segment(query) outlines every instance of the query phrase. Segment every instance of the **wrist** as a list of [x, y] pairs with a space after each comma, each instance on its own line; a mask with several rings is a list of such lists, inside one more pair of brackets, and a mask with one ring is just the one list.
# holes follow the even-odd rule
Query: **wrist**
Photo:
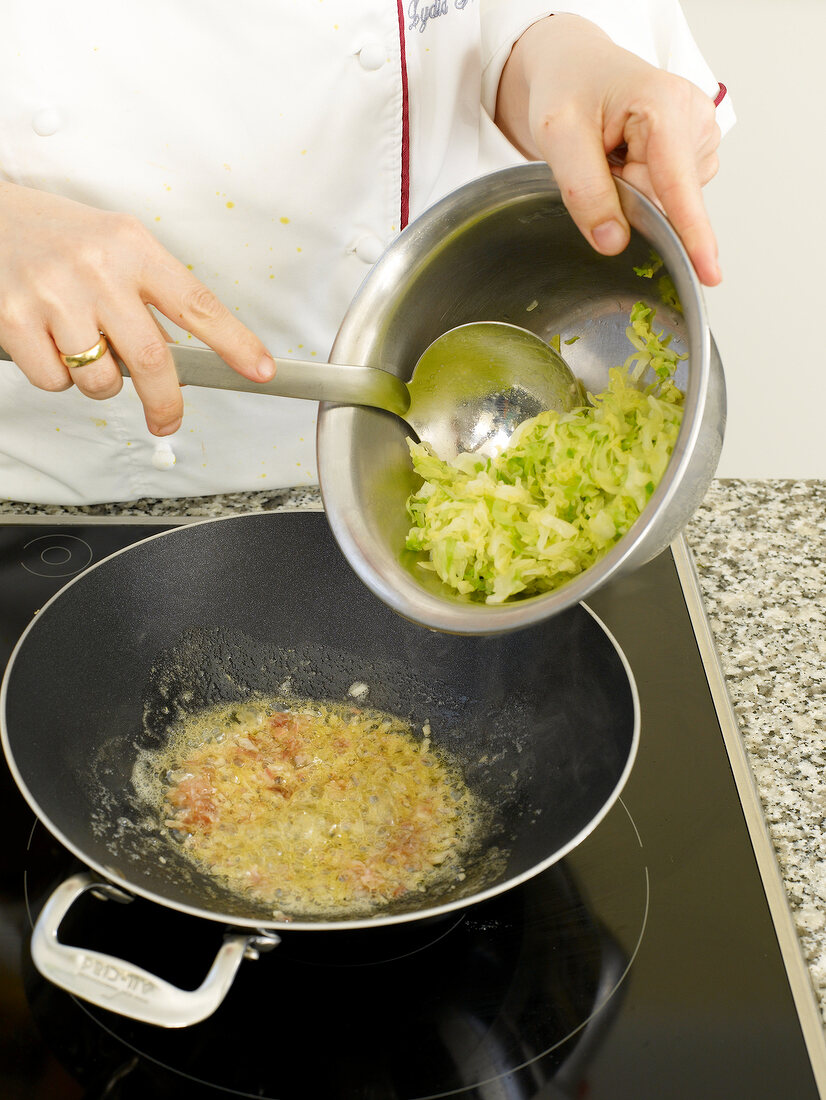
[[610, 37], [595, 24], [580, 16], [562, 12], [549, 15], [530, 24], [514, 45], [512, 55], [517, 65], [521, 78], [529, 88], [536, 75], [547, 68], [548, 64], [557, 58], [570, 56], [569, 51], [579, 51], [585, 43], [611, 42]]
[[500, 78], [496, 107], [495, 121], [507, 138], [529, 159], [538, 159], [540, 155], [531, 132], [530, 121], [531, 94], [537, 82], [543, 78], [546, 83], [551, 74], [561, 75], [565, 69], [570, 69], [572, 58], [579, 57], [584, 45], [592, 44], [589, 56], [593, 56], [593, 49], [612, 42], [610, 38], [597, 26], [584, 18], [566, 13], [557, 13], [541, 18], [528, 26], [513, 46]]

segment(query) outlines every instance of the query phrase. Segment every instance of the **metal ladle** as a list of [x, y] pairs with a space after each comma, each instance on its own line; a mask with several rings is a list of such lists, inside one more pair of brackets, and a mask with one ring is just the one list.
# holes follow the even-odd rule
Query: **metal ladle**
[[[170, 349], [181, 384], [313, 400], [372, 406], [394, 413], [406, 421], [421, 440], [430, 443], [439, 457], [447, 461], [464, 451], [493, 454], [502, 449], [519, 423], [549, 409], [565, 412], [582, 402], [582, 389], [562, 357], [541, 338], [525, 329], [502, 322], [485, 321], [466, 324], [447, 331], [430, 344], [419, 359], [408, 384], [391, 372], [375, 367], [275, 358], [276, 373], [270, 381], [261, 383], [245, 379], [209, 349], [172, 344]], [[119, 362], [123, 375], [130, 376], [125, 364]], [[0, 347], [0, 360], [11, 357]]]

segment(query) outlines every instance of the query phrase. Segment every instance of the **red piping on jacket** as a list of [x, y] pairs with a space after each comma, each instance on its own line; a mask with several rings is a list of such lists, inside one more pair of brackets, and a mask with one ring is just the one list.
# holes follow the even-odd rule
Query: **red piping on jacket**
[[406, 57], [405, 34], [404, 0], [397, 0], [398, 21], [399, 29], [402, 90], [402, 127], [400, 221], [400, 229], [404, 229], [409, 219], [410, 157], [409, 106], [409, 94]]
[[[410, 153], [409, 93], [406, 56], [404, 0], [397, 0], [397, 8], [400, 46], [400, 62], [402, 86], [402, 138], [400, 194], [400, 229], [404, 229], [409, 222]], [[718, 91], [713, 101], [715, 107], [719, 106], [727, 93], [727, 87], [718, 81]]]

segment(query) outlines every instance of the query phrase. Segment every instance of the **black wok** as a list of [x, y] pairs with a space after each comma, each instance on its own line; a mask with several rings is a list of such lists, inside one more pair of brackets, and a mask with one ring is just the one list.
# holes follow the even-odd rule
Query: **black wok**
[[[214, 1011], [243, 955], [279, 940], [275, 932], [287, 928], [324, 931], [430, 919], [513, 887], [559, 860], [594, 828], [617, 798], [633, 763], [639, 735], [638, 700], [627, 662], [599, 621], [582, 604], [527, 630], [492, 637], [454, 636], [427, 631], [398, 617], [366, 589], [340, 554], [319, 512], [242, 516], [185, 526], [142, 541], [88, 569], [63, 589], [35, 617], [12, 655], [2, 686], [2, 735], [6, 756], [21, 790], [43, 823], [97, 875], [77, 876], [57, 890], [43, 911], [33, 941], [34, 960], [48, 977], [80, 995], [137, 1018], [178, 1027]], [[432, 726], [432, 738], [460, 759], [467, 783], [495, 808], [483, 850], [466, 866], [466, 878], [436, 896], [425, 894], [365, 921], [274, 920], [268, 911], [233, 895], [194, 869], [143, 806], [132, 782], [136, 760], [161, 744], [173, 719], [214, 702], [287, 689], [296, 697], [345, 701], [354, 682], [369, 684], [368, 705]], [[195, 1006], [154, 976], [110, 957], [65, 947], [56, 936], [61, 916], [79, 894], [103, 882], [108, 893], [123, 891], [249, 932], [230, 937], [199, 992], [209, 999]]]

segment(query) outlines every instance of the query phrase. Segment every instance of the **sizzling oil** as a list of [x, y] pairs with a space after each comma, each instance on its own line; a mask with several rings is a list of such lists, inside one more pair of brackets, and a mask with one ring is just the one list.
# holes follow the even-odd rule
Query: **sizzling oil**
[[236, 892], [271, 907], [276, 918], [303, 917], [345, 918], [374, 915], [395, 900], [436, 887], [445, 888], [464, 878], [463, 863], [480, 831], [487, 810], [466, 786], [455, 763], [431, 745], [428, 726], [419, 737], [404, 721], [383, 712], [325, 704], [273, 699], [219, 706], [189, 718], [175, 729], [168, 746], [159, 759], [161, 813], [166, 827], [179, 839], [188, 857]]

